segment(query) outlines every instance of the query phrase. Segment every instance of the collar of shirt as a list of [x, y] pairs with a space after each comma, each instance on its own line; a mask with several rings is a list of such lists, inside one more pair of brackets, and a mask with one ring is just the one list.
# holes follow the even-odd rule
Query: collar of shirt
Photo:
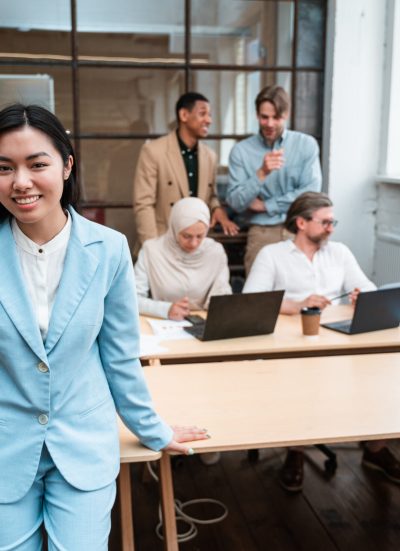
[[[299, 253], [305, 255], [305, 254], [300, 248], [296, 246], [294, 240], [289, 239], [286, 241], [289, 252], [291, 253], [296, 252], [294, 253]], [[327, 245], [329, 241], [330, 240], [325, 240], [316, 251], [314, 256], [324, 250]]]
[[66, 247], [70, 236], [71, 228], [71, 218], [69, 212], [65, 211], [67, 215], [67, 222], [61, 231], [50, 241], [40, 246], [25, 235], [19, 227], [14, 217], [12, 220], [12, 230], [15, 241], [18, 247], [24, 251], [35, 256], [39, 256], [45, 253], [48, 255], [64, 247]]
[[177, 137], [179, 145], [182, 155], [188, 154], [191, 153], [195, 155], [197, 155], [198, 148], [198, 144], [196, 141], [196, 145], [191, 149], [186, 145], [180, 137], [177, 129], [176, 132]]
[[274, 149], [278, 149], [282, 147], [287, 137], [287, 131], [286, 127], [283, 131], [282, 135], [270, 146], [262, 134], [261, 130], [259, 131], [258, 136], [263, 145], [269, 149], [274, 150]]

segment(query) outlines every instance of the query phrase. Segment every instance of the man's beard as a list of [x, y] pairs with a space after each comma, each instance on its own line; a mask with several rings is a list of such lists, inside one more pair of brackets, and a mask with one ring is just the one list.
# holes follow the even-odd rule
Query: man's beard
[[264, 139], [268, 142], [275, 142], [282, 136], [284, 128], [277, 130], [278, 129], [273, 129], [270, 136], [268, 136], [266, 130], [264, 129], [260, 126], [259, 131]]
[[315, 244], [320, 245], [322, 245], [329, 240], [329, 234], [325, 234], [317, 236], [308, 236], [308, 239]]

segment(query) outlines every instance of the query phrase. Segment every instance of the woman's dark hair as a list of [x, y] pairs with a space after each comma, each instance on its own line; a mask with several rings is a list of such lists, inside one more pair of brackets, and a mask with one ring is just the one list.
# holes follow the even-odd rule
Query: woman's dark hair
[[295, 199], [290, 206], [283, 226], [290, 232], [295, 234], [298, 230], [297, 223], [297, 218], [300, 217], [306, 220], [311, 220], [315, 211], [327, 207], [332, 207], [333, 205], [332, 201], [326, 194], [318, 192], [305, 192]]
[[[0, 111], [0, 136], [11, 131], [28, 126], [39, 130], [48, 136], [60, 154], [65, 167], [68, 162], [69, 156], [73, 156], [73, 165], [68, 179], [64, 181], [64, 187], [60, 203], [64, 209], [69, 205], [77, 208], [80, 200], [80, 188], [77, 182], [76, 175], [76, 161], [73, 148], [66, 131], [57, 117], [52, 113], [43, 107], [36, 105], [25, 105], [17, 103], [9, 106]], [[0, 221], [5, 219], [11, 214], [4, 206], [0, 204]]]

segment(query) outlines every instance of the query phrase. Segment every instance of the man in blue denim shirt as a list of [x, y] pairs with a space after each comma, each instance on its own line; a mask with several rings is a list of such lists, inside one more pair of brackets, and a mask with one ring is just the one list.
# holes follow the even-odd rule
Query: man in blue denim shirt
[[245, 259], [245, 266], [247, 274], [259, 250], [265, 245], [277, 242], [284, 238], [283, 222], [290, 204], [301, 194], [307, 191], [320, 191], [322, 180], [318, 144], [314, 138], [306, 134], [285, 129], [285, 124], [290, 112], [290, 103], [289, 96], [283, 88], [278, 86], [269, 86], [260, 91], [255, 101], [259, 128], [259, 133], [236, 144], [232, 150], [229, 161], [229, 181], [226, 198], [229, 205], [238, 212], [245, 212], [249, 225]]

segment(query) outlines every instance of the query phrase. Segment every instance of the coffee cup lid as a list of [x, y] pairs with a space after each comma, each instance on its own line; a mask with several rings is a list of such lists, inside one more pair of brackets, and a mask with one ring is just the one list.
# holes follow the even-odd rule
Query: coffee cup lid
[[321, 314], [321, 309], [317, 307], [306, 307], [301, 309], [301, 314], [308, 315], [317, 315]]

